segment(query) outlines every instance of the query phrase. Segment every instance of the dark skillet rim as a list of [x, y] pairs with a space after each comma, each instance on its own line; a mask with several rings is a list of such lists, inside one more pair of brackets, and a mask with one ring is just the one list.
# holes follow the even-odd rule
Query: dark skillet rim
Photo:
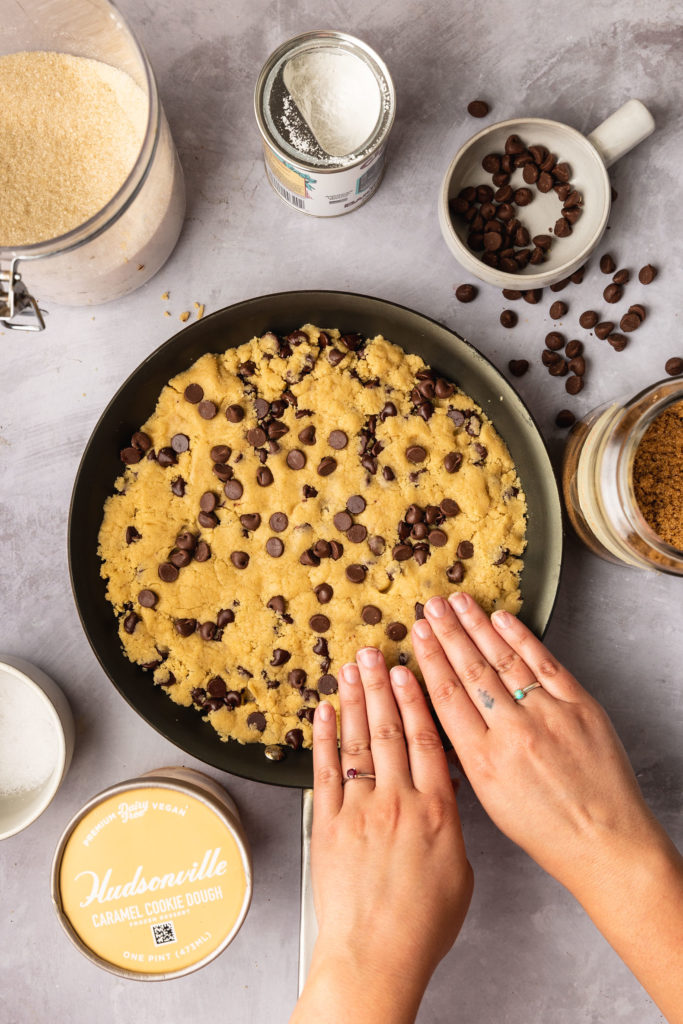
[[[283, 762], [269, 762], [263, 754], [262, 744], [242, 745], [233, 740], [222, 742], [216, 750], [227, 749], [230, 759], [241, 752], [244, 757], [247, 746], [261, 751], [261, 762], [246, 769], [239, 763], [226, 767], [224, 761], [210, 750], [201, 749], [204, 738], [216, 741], [217, 735], [212, 727], [199, 719], [196, 710], [175, 705], [165, 693], [157, 694], [183, 717], [190, 713], [207, 732], [200, 735], [172, 735], [182, 731], [182, 724], [172, 730], [156, 721], [138, 707], [134, 699], [121, 688], [94, 639], [79, 598], [80, 588], [77, 570], [74, 565], [77, 541], [74, 535], [75, 505], [80, 496], [79, 488], [84, 467], [93, 448], [100, 443], [99, 432], [103, 423], [120, 398], [138, 378], [142, 371], [166, 349], [178, 343], [179, 338], [206, 331], [213, 322], [222, 320], [228, 310], [235, 315], [241, 310], [247, 310], [267, 301], [302, 299], [310, 298], [312, 305], [316, 299], [339, 299], [340, 306], [347, 300], [361, 300], [387, 307], [417, 318], [451, 336], [456, 344], [466, 346], [471, 352], [475, 361], [480, 360], [490, 368], [520, 408], [516, 410], [527, 416], [544, 453], [552, 485], [550, 489], [555, 508], [548, 511], [553, 512], [556, 552], [555, 564], [548, 569], [555, 577], [553, 596], [546, 609], [538, 636], [544, 637], [556, 605], [564, 554], [564, 527], [559, 490], [546, 445], [535, 417], [517, 392], [490, 360], [469, 342], [435, 319], [399, 303], [365, 294], [328, 289], [304, 289], [265, 294], [247, 299], [222, 308], [182, 329], [147, 355], [128, 376], [109, 401], [92, 429], [79, 463], [70, 500], [67, 534], [69, 577], [78, 616], [87, 639], [103, 671], [129, 706], [157, 732], [182, 751], [215, 768], [255, 782], [264, 782], [291, 788], [304, 788], [312, 785], [312, 752], [308, 750], [288, 751]], [[175, 368], [169, 376], [183, 371]], [[217, 351], [211, 347], [206, 347], [205, 352]], [[126, 660], [121, 650], [121, 659]]]

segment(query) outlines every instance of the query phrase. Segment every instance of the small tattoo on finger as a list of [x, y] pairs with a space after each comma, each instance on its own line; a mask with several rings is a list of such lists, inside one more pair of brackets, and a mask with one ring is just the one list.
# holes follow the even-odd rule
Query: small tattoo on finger
[[493, 708], [495, 701], [486, 690], [478, 689], [477, 694], [483, 706], [488, 709]]

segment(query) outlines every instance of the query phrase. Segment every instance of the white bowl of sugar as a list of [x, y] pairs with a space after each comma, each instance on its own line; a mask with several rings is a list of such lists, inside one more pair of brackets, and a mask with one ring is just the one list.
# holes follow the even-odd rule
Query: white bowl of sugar
[[66, 697], [54, 681], [38, 668], [19, 658], [4, 655], [0, 661], [0, 840], [18, 833], [38, 818], [53, 799], [69, 767], [74, 745], [74, 721]]

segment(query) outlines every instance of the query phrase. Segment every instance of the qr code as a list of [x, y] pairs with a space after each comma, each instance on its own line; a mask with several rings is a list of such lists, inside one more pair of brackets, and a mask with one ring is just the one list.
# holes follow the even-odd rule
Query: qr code
[[164, 944], [177, 942], [177, 940], [173, 923], [169, 921], [151, 925], [151, 928], [155, 945], [158, 946]]

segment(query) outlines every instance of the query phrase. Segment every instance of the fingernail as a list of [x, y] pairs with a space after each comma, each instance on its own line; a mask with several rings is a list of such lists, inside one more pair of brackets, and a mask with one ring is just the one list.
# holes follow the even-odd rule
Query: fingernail
[[508, 628], [512, 623], [512, 616], [507, 611], [499, 610], [493, 613], [491, 617], [495, 624], [503, 628]]
[[355, 684], [360, 683], [360, 677], [357, 665], [354, 663], [347, 663], [342, 667], [343, 681], [349, 684]]
[[457, 612], [464, 612], [467, 610], [469, 603], [469, 596], [463, 593], [456, 593], [450, 597], [450, 603]]
[[390, 671], [392, 682], [399, 686], [405, 685], [409, 680], [410, 676], [409, 672], [405, 667], [399, 666], [394, 666]]
[[325, 701], [318, 706], [318, 717], [323, 721], [330, 721], [334, 717], [335, 713], [331, 704]]
[[426, 620], [422, 619], [414, 622], [413, 629], [414, 633], [421, 639], [426, 640], [433, 634], [429, 624]]
[[447, 609], [447, 602], [442, 598], [437, 596], [430, 599], [425, 606], [425, 611], [434, 617], [439, 618], [443, 617], [446, 613]]
[[379, 650], [369, 647], [361, 649], [357, 653], [357, 658], [364, 667], [374, 667], [378, 663], [381, 656]]

